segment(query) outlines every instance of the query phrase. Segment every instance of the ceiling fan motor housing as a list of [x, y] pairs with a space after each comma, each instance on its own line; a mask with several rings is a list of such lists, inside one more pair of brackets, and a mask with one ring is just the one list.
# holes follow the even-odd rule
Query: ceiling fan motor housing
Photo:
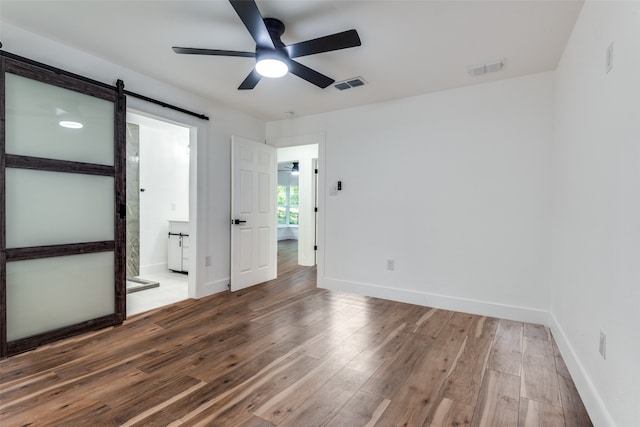
[[274, 50], [266, 48], [260, 48], [256, 47], [256, 60], [257, 62], [264, 59], [274, 59], [286, 62], [289, 58], [285, 50], [279, 49]]
[[281, 37], [285, 30], [285, 26], [283, 22], [275, 18], [264, 18], [263, 20], [267, 29], [276, 48], [277, 49], [283, 49], [286, 45], [281, 41]]

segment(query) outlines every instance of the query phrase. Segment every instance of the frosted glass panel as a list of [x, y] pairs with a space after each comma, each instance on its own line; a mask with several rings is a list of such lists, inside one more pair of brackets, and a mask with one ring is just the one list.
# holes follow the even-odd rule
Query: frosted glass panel
[[114, 178], [109, 177], [6, 168], [6, 242], [8, 248], [114, 240]]
[[12, 341], [114, 313], [114, 252], [98, 253], [10, 262], [7, 263], [7, 340]]
[[[6, 72], [5, 92], [6, 106], [6, 153], [13, 154], [108, 165], [114, 165], [114, 103], [109, 101], [47, 84]], [[60, 126], [61, 121], [80, 123], [83, 127], [78, 130]]]

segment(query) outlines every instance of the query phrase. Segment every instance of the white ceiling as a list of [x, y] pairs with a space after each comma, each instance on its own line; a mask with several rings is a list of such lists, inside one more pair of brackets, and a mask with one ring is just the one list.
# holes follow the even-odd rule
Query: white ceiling
[[[430, 1], [365, 0], [349, 1], [321, 0], [256, 0], [262, 16], [279, 18], [287, 25], [282, 41], [290, 44], [354, 28], [360, 33], [362, 47], [298, 58], [300, 62], [338, 81], [361, 75], [369, 84], [340, 92], [331, 86], [323, 90], [293, 75], [278, 79], [263, 79], [254, 90], [238, 91], [237, 87], [252, 69], [255, 60], [249, 58], [178, 55], [171, 50], [172, 46], [254, 51], [255, 43], [227, 0], [140, 0], [0, 0], [0, 15], [2, 20], [29, 31], [37, 33], [262, 119], [271, 120], [284, 118], [286, 112], [292, 111], [298, 116], [342, 109], [371, 103], [555, 69], [582, 6], [582, 0]], [[471, 78], [467, 71], [468, 66], [502, 58], [506, 61], [504, 71]], [[11, 45], [2, 47], [11, 53]]]

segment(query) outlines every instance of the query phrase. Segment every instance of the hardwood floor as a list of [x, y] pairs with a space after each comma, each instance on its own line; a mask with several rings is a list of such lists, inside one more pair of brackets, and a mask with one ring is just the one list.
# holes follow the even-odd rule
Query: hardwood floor
[[293, 260], [295, 242], [283, 242], [280, 249], [279, 279], [235, 293], [227, 292], [198, 300], [189, 300], [129, 318], [124, 325], [73, 338], [0, 361], [0, 426], [102, 426], [111, 425], [134, 426], [325, 426], [591, 426], [590, 420], [547, 327], [412, 305], [315, 288], [315, 268], [298, 267]]

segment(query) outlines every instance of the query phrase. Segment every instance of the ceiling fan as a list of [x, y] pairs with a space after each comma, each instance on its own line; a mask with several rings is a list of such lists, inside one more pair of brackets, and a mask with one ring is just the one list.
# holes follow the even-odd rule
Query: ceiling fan
[[295, 161], [297, 162], [279, 164], [278, 172], [290, 172], [292, 176], [293, 175], [295, 176], [299, 175], [299, 162]]
[[359, 46], [361, 42], [357, 31], [354, 29], [286, 46], [280, 38], [286, 28], [280, 20], [273, 18], [263, 18], [254, 0], [229, 0], [231, 4], [253, 38], [256, 43], [255, 52], [250, 52], [182, 47], [173, 47], [174, 52], [180, 54], [189, 54], [238, 57], [248, 57], [256, 59], [256, 66], [239, 86], [239, 90], [253, 89], [263, 76], [268, 77], [281, 77], [289, 72], [323, 89], [332, 84], [335, 80], [297, 62], [293, 58]]

